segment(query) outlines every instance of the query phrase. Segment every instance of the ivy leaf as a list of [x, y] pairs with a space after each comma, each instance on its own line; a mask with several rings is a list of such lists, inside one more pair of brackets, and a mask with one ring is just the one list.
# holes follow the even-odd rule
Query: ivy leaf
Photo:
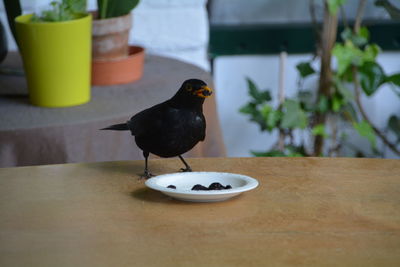
[[286, 128], [299, 128], [304, 129], [307, 125], [307, 117], [305, 113], [301, 108], [299, 102], [298, 102], [294, 100], [287, 99], [283, 104], [284, 110], [282, 118], [281, 127]]
[[393, 115], [389, 118], [388, 123], [388, 125], [389, 129], [393, 131], [396, 135], [398, 139], [397, 143], [398, 142], [400, 142], [400, 121], [399, 117]]
[[315, 126], [312, 129], [312, 134], [315, 136], [321, 136], [325, 138], [329, 137], [328, 136], [327, 132], [326, 134], [325, 126], [323, 124], [319, 124]]
[[284, 157], [286, 156], [282, 151], [278, 150], [273, 150], [264, 152], [251, 151], [251, 152], [254, 156], [259, 157]]
[[317, 110], [322, 113], [324, 113], [328, 111], [329, 109], [329, 101], [327, 97], [323, 95], [322, 95], [319, 100], [319, 101], [317, 105]]
[[332, 50], [332, 54], [336, 57], [338, 65], [337, 73], [341, 78], [352, 65], [357, 66], [362, 66], [366, 62], [370, 62], [368, 61], [374, 62], [377, 55], [379, 54], [380, 50], [379, 46], [375, 45], [376, 44], [367, 45], [363, 51], [357, 47], [350, 41], [346, 41], [345, 44], [336, 44]]
[[245, 114], [254, 114], [256, 111], [257, 113], [256, 104], [251, 102], [247, 104], [239, 109], [239, 112]]
[[353, 123], [353, 126], [355, 129], [360, 135], [361, 136], [367, 138], [371, 144], [373, 148], [376, 148], [376, 137], [373, 129], [369, 123], [367, 121], [363, 120], [364, 121]]
[[348, 27], [347, 27], [342, 31], [341, 36], [342, 40], [345, 41], [351, 41], [355, 46], [360, 47], [368, 43], [369, 37], [369, 32], [367, 28], [365, 27], [361, 27], [358, 34], [354, 34], [352, 30]]
[[302, 78], [304, 78], [310, 75], [315, 73], [315, 71], [312, 67], [310, 63], [311, 62], [302, 62], [298, 64], [297, 63], [296, 67], [300, 74]]
[[375, 60], [377, 56], [381, 50], [379, 46], [375, 44], [370, 44], [366, 46], [364, 50], [363, 59], [365, 61], [375, 61]]
[[310, 91], [299, 91], [297, 95], [297, 97], [299, 100], [302, 108], [303, 108], [308, 111], [312, 111], [314, 107], [314, 96], [312, 92]]
[[332, 50], [332, 54], [336, 57], [338, 65], [338, 67], [337, 72], [339, 76], [342, 76], [351, 65], [359, 66], [362, 65], [363, 61], [363, 57], [364, 53], [358, 48], [354, 46], [352, 42], [347, 42], [344, 44], [338, 44], [340, 43], [335, 44], [335, 45]]
[[339, 97], [336, 93], [334, 96], [333, 94], [332, 101], [332, 109], [334, 112], [338, 112], [341, 108], [343, 104], [343, 101], [341, 97]]
[[396, 73], [398, 74], [389, 75], [391, 76], [386, 77], [386, 82], [390, 82], [398, 86], [400, 86], [400, 73]]
[[281, 111], [279, 110], [275, 110], [269, 105], [267, 104], [263, 106], [261, 110], [261, 113], [265, 121], [267, 128], [267, 129], [270, 133], [276, 126], [277, 128], [278, 123], [282, 116]]
[[255, 99], [257, 99], [259, 94], [259, 91], [256, 85], [251, 79], [247, 78], [246, 79], [248, 87], [249, 95]]
[[351, 103], [347, 103], [347, 105], [343, 106], [343, 107], [341, 111], [342, 118], [347, 121], [352, 122], [357, 122], [358, 120], [358, 118], [357, 113], [354, 107]]
[[328, 7], [329, 13], [333, 15], [336, 14], [340, 6], [344, 4], [347, 1], [345, 0], [328, 0], [327, 3], [328, 3]]
[[354, 99], [354, 95], [353, 94], [344, 84], [335, 74], [333, 77], [333, 82], [337, 90], [343, 98], [344, 98], [345, 102], [349, 102], [353, 100]]
[[246, 77], [247, 82], [249, 95], [253, 98], [256, 103], [259, 104], [263, 103], [264, 101], [268, 101], [272, 100], [272, 98], [270, 92], [267, 90], [264, 91], [260, 91], [256, 85], [251, 79], [247, 78]]
[[346, 27], [341, 33], [340, 35], [343, 41], [350, 40], [351, 40], [353, 33], [354, 32], [350, 29], [352, 28]]
[[378, 64], [374, 62], [366, 62], [360, 67], [359, 68], [359, 73], [360, 83], [363, 90], [367, 95], [368, 96], [372, 96], [370, 95], [374, 94], [381, 84], [385, 82], [386, 78], [383, 70], [382, 67]]

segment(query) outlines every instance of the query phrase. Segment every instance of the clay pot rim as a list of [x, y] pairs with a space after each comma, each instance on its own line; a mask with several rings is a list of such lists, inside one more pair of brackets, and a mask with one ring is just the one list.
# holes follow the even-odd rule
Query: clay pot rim
[[108, 23], [113, 20], [116, 20], [129, 17], [132, 17], [132, 13], [130, 11], [128, 14], [116, 17], [107, 18], [103, 19], [99, 19], [98, 16], [98, 11], [96, 10], [87, 12], [91, 14], [93, 18], [93, 22], [96, 23], [104, 22], [105, 24], [106, 22]]
[[113, 62], [118, 62], [128, 60], [134, 57], [136, 57], [145, 52], [145, 48], [140, 46], [129, 46], [129, 52], [128, 56], [122, 58], [110, 59], [102, 59], [92, 60], [92, 63], [97, 64], [105, 64]]

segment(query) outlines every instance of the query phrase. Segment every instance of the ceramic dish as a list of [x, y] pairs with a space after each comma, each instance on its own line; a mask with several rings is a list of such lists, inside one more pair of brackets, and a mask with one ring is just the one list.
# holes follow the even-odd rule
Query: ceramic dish
[[[156, 176], [147, 180], [145, 183], [148, 187], [161, 192], [176, 199], [184, 201], [199, 202], [210, 202], [223, 201], [255, 188], [258, 186], [258, 181], [255, 179], [248, 176], [238, 174], [217, 172], [184, 172], [182, 173], [175, 173]], [[214, 190], [205, 191], [201, 190], [197, 191], [195, 190], [191, 190], [194, 185], [199, 184], [207, 187], [213, 182], [218, 182], [224, 186], [231, 185], [232, 189]], [[168, 188], [169, 185], [174, 185], [177, 189]]]

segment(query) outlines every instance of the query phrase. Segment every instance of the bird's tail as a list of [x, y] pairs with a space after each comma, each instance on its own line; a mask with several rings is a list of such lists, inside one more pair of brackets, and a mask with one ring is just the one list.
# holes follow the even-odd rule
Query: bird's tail
[[118, 131], [129, 130], [127, 123], [120, 123], [122, 124], [117, 124], [109, 126], [105, 128], [99, 129], [102, 130], [116, 130]]

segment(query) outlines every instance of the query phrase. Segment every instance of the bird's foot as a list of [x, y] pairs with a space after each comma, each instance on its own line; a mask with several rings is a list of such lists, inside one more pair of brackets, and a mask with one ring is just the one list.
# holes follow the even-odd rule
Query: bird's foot
[[145, 171], [144, 174], [143, 173], [140, 177], [140, 179], [148, 179], [154, 176], [156, 175], [154, 175], [148, 171]]
[[180, 171], [183, 172], [192, 172], [192, 169], [189, 167], [185, 168], [181, 168]]

